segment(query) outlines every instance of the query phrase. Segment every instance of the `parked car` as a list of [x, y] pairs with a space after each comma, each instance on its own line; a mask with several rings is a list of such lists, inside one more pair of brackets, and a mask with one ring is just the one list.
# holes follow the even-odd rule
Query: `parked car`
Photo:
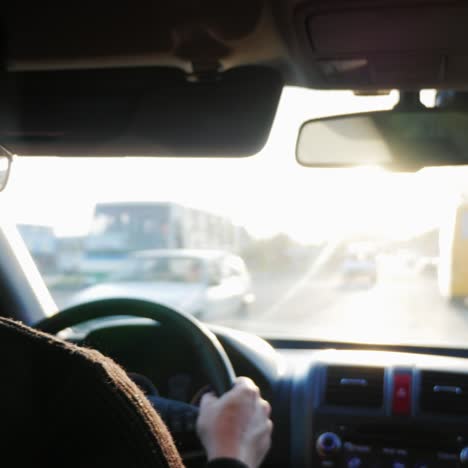
[[245, 316], [254, 298], [250, 275], [243, 260], [238, 256], [223, 251], [211, 250], [181, 250], [154, 250], [137, 252], [131, 256], [124, 268], [112, 275], [106, 281], [80, 291], [72, 300], [72, 304], [99, 299], [109, 298], [121, 295], [154, 301], [200, 318], [211, 318], [234, 315]]

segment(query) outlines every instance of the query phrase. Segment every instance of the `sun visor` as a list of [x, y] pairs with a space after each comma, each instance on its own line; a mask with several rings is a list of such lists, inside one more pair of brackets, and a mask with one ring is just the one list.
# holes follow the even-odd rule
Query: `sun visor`
[[368, 2], [367, 6], [357, 8], [357, 4], [366, 2], [349, 1], [342, 3], [343, 8], [332, 10], [332, 2], [321, 5], [321, 9], [313, 7], [300, 13], [298, 23], [306, 25], [306, 40], [304, 50], [308, 51], [307, 61], [315, 64], [326, 87], [340, 89], [386, 89], [393, 88], [408, 89], [465, 87], [468, 68], [468, 46], [466, 38], [468, 15], [468, 4], [464, 2], [441, 2], [437, 5], [424, 5], [414, 2], [389, 2], [385, 5]]
[[269, 67], [243, 67], [228, 71], [201, 82], [190, 82], [184, 73], [176, 69], [148, 68], [5, 73], [1, 75], [0, 96], [2, 103], [0, 110], [0, 143], [14, 154], [33, 156], [146, 156], [241, 157], [257, 153], [266, 143], [276, 111], [283, 85], [280, 75]]

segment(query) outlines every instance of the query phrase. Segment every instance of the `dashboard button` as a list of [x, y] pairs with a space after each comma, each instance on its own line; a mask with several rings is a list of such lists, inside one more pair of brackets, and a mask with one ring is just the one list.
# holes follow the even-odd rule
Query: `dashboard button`
[[408, 466], [405, 462], [397, 461], [396, 461], [391, 464], [392, 468], [407, 468]]
[[394, 377], [393, 396], [392, 409], [394, 415], [410, 415], [411, 411], [411, 374], [407, 373], [396, 373]]
[[320, 435], [317, 440], [316, 444], [316, 448], [318, 455], [324, 457], [333, 456], [337, 454], [341, 451], [342, 443], [340, 438], [335, 433], [327, 432]]
[[351, 452], [363, 454], [367, 454], [371, 452], [372, 448], [368, 445], [360, 445], [349, 442], [345, 442], [343, 445], [344, 450], [347, 452]]
[[466, 447], [461, 450], [459, 458], [461, 464], [464, 465], [468, 465], [468, 447]]
[[347, 468], [362, 468], [363, 464], [361, 458], [359, 457], [351, 457], [347, 462]]

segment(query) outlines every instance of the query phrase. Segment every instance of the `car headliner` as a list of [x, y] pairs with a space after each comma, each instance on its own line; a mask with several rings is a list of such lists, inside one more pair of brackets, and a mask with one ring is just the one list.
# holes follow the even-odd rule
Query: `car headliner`
[[318, 88], [374, 89], [410, 87], [467, 85], [468, 55], [467, 29], [468, 5], [464, 1], [378, 0], [239, 0], [232, 2], [182, 0], [160, 1], [149, 0], [101, 2], [84, 1], [75, 7], [64, 1], [46, 0], [42, 2], [26, 1], [11, 2], [0, 14], [7, 46], [5, 63], [8, 70], [87, 69], [143, 66], [176, 67], [190, 73], [215, 72], [252, 64], [269, 66], [281, 71], [287, 84]]
[[5, 45], [3, 52], [4, 73], [0, 82], [0, 144], [18, 155], [101, 156], [246, 156], [258, 152], [267, 141], [283, 84], [320, 89], [351, 89], [369, 93], [385, 89], [464, 88], [468, 85], [468, 4], [462, 1], [384, 0], [240, 0], [233, 2], [183, 0], [157, 1], [151, 0], [100, 2], [83, 1], [75, 6], [63, 1], [47, 0], [41, 2], [31, 1], [10, 2], [0, 13], [0, 26]]

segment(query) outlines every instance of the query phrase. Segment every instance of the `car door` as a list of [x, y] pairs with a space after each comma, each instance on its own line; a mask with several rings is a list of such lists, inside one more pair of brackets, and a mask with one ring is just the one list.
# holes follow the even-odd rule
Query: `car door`
[[236, 308], [238, 285], [226, 257], [222, 257], [211, 262], [209, 268], [209, 286], [207, 292], [207, 298], [209, 313], [210, 317], [228, 316], [232, 314]]
[[246, 273], [245, 267], [241, 259], [235, 256], [226, 256], [223, 262], [223, 285], [225, 292], [227, 313], [232, 314], [237, 314], [243, 311], [245, 304], [245, 298], [249, 285], [249, 279]]

